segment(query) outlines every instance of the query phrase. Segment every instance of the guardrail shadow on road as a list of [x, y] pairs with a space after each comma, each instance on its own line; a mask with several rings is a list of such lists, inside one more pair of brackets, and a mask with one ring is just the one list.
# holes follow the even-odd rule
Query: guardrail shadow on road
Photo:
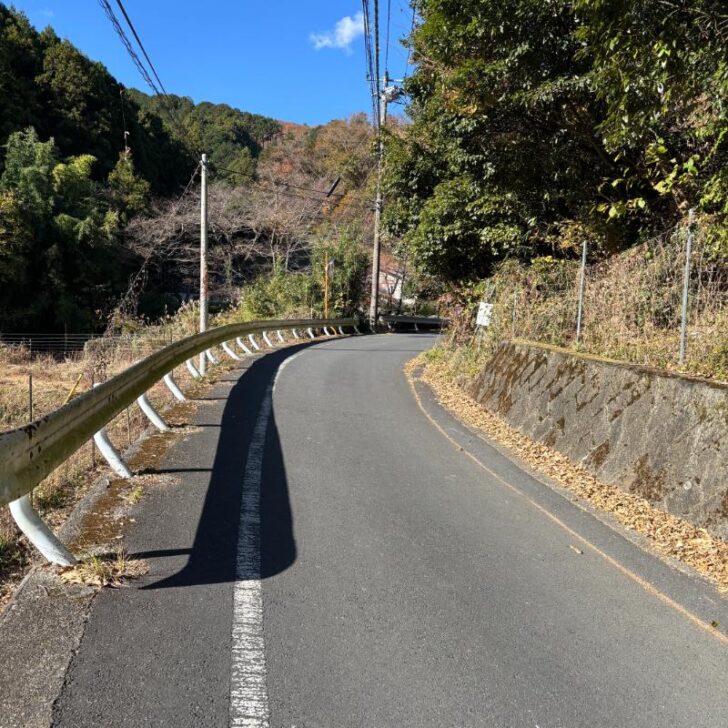
[[[263, 399], [283, 360], [316, 343], [311, 342], [272, 352], [252, 363], [231, 389], [223, 412], [217, 448], [200, 520], [186, 566], [174, 575], [140, 588], [145, 589], [158, 589], [235, 581], [238, 536], [244, 475], [250, 443]], [[260, 499], [261, 578], [273, 576], [288, 568], [297, 559], [287, 479], [273, 410], [266, 433]], [[138, 556], [151, 559], [163, 553], [147, 552]], [[169, 472], [162, 468], [158, 472]]]

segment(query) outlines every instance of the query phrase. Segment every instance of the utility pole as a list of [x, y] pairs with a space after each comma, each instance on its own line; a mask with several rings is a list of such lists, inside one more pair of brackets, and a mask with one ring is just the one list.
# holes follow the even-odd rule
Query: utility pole
[[[383, 166], [384, 160], [384, 142], [381, 130], [386, 127], [387, 111], [387, 105], [389, 98], [387, 85], [389, 80], [387, 72], [385, 71], [381, 90], [378, 91], [378, 100], [380, 111], [380, 124], [377, 130], [378, 136], [377, 179], [375, 210], [371, 292], [370, 301], [369, 321], [371, 330], [375, 331], [378, 313], [379, 275], [380, 269], [381, 225], [381, 215], [383, 206], [382, 189]], [[379, 78], [376, 83], [379, 90]]]
[[[200, 275], [199, 308], [200, 317], [199, 322], [199, 329], [200, 333], [207, 331], [208, 319], [208, 281], [207, 258], [208, 227], [207, 204], [207, 155], [202, 153], [201, 162], [201, 202], [200, 209], [201, 213], [200, 222]], [[199, 364], [199, 371], [202, 376], [206, 376], [207, 363], [206, 354], [204, 350], [200, 355]]]

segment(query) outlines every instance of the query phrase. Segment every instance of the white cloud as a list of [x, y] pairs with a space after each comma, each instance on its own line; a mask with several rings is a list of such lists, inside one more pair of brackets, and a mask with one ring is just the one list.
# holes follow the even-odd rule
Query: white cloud
[[364, 34], [364, 21], [362, 12], [358, 12], [353, 16], [345, 16], [336, 23], [333, 30], [321, 33], [311, 33], [309, 37], [315, 49], [318, 50], [325, 48], [335, 48], [344, 50], [350, 53], [350, 46], [355, 39]]

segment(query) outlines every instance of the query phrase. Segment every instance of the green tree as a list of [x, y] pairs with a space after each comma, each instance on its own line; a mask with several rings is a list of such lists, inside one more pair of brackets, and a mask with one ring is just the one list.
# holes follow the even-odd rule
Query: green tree
[[113, 208], [127, 217], [132, 216], [145, 210], [148, 206], [150, 198], [150, 184], [135, 173], [133, 161], [129, 154], [122, 153], [116, 165], [109, 175], [107, 182], [109, 194]]
[[104, 311], [122, 288], [125, 256], [118, 239], [118, 215], [104, 204], [100, 186], [93, 178], [94, 157], [87, 155], [70, 157], [61, 163], [53, 140], [40, 141], [34, 129], [12, 133], [8, 139], [4, 170], [0, 180], [0, 279], [5, 283], [0, 294], [0, 314], [4, 325], [48, 329], [88, 330], [94, 326], [98, 311]]
[[605, 110], [597, 125], [610, 155], [620, 163], [606, 184], [623, 192], [622, 204], [600, 207], [610, 214], [638, 216], [670, 221], [684, 214], [687, 207], [700, 206], [707, 212], [718, 213], [715, 229], [723, 228], [728, 207], [728, 146], [725, 140], [728, 122], [725, 100], [728, 95], [728, 64], [725, 53], [728, 18], [725, 3], [718, 0], [647, 2], [643, 0], [577, 0], [574, 7], [583, 20], [575, 35], [582, 44], [578, 56], [590, 62], [589, 82]]
[[488, 274], [494, 263], [506, 256], [528, 257], [541, 250], [551, 250], [559, 227], [563, 220], [591, 221], [594, 195], [604, 176], [611, 174], [614, 163], [605, 150], [595, 124], [600, 106], [588, 84], [589, 61], [576, 59], [579, 46], [574, 34], [578, 24], [570, 3], [564, 1], [516, 0], [507, 4], [480, 0], [423, 0], [416, 5], [423, 19], [411, 38], [416, 60], [424, 59], [407, 83], [413, 123], [388, 139], [387, 193], [394, 201], [386, 213], [387, 226], [411, 247], [413, 259], [428, 272], [456, 281]]
[[387, 137], [387, 229], [404, 240], [416, 260], [427, 272], [455, 282], [487, 275], [500, 259], [514, 256], [526, 261], [543, 254], [573, 255], [579, 240], [587, 239], [606, 254], [677, 223], [692, 206], [712, 214], [712, 236], [723, 246], [728, 210], [728, 154], [725, 98], [728, 94], [728, 65], [725, 54], [728, 18], [723, 1], [713, 0], [649, 2], [642, 0], [551, 0], [516, 0], [506, 3], [489, 0], [416, 0], [421, 22], [409, 40], [418, 67], [407, 83], [412, 123]]

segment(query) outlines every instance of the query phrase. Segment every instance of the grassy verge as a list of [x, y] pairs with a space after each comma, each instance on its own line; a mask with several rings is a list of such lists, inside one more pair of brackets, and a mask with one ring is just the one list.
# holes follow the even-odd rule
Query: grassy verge
[[[50, 356], [32, 357], [22, 348], [0, 347], [0, 432], [27, 424], [29, 420], [28, 382], [31, 375], [33, 383], [33, 414], [36, 419], [60, 407], [75, 389], [74, 396], [89, 389], [94, 381], [103, 381], [126, 368], [142, 356], [162, 346], [173, 337], [177, 338], [187, 332], [188, 323], [175, 320], [168, 330], [157, 327], [141, 331], [136, 339], [124, 345], [105, 346], [60, 361]], [[90, 441], [46, 478], [32, 494], [34, 507], [52, 528], [57, 528], [64, 523], [75, 506], [102, 473], [106, 471], [106, 465]], [[10, 597], [16, 585], [32, 564], [35, 557], [28, 543], [16, 527], [7, 507], [0, 507], [0, 610]], [[109, 423], [107, 431], [112, 441], [121, 451], [131, 446], [150, 425], [137, 406], [131, 406]], [[178, 404], [163, 383], [159, 383], [148, 394], [153, 404], [161, 413]], [[184, 366], [175, 371], [175, 377], [182, 388], [189, 390], [193, 382]], [[138, 484], [127, 496], [129, 504], [137, 503], [144, 496], [144, 489]], [[217, 365], [208, 381], [213, 383], [217, 374], [226, 371], [231, 365]]]

